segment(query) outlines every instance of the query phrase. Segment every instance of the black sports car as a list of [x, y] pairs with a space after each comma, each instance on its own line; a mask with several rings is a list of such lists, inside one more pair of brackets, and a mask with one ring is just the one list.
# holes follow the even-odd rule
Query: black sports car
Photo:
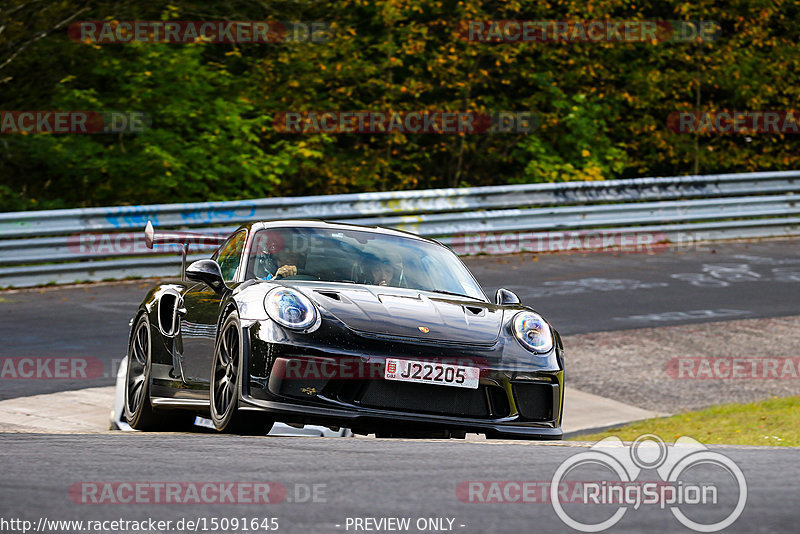
[[183, 280], [164, 281], [149, 290], [131, 323], [125, 393], [125, 417], [132, 428], [143, 429], [193, 421], [196, 415], [209, 416], [218, 430], [264, 435], [273, 421], [352, 428], [353, 432], [380, 436], [463, 437], [466, 432], [484, 433], [489, 437], [560, 439], [564, 376], [563, 349], [559, 335], [535, 310], [522, 306], [514, 293], [500, 288], [493, 304], [458, 257], [441, 243], [397, 230], [315, 221], [285, 221], [248, 223], [226, 238], [175, 232], [156, 234], [148, 223], [147, 244], [174, 243], [187, 244], [198, 239], [220, 244], [211, 259], [198, 260], [184, 269]]

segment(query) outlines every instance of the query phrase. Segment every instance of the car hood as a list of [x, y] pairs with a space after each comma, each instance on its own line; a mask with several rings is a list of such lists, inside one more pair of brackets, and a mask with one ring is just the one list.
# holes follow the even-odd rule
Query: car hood
[[304, 284], [296, 287], [351, 329], [361, 332], [398, 337], [488, 345], [495, 344], [503, 323], [503, 311], [501, 307], [481, 301], [400, 288], [388, 288], [373, 286], [353, 286], [331, 285], [308, 286]]

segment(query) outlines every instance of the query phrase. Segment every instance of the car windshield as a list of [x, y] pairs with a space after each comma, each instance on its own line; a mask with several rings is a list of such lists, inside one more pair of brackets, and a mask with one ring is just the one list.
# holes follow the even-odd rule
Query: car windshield
[[258, 231], [254, 234], [247, 274], [248, 278], [275, 280], [314, 280], [406, 288], [445, 293], [485, 300], [485, 295], [468, 270], [453, 252], [437, 244], [404, 237], [359, 230], [299, 227], [280, 227]]

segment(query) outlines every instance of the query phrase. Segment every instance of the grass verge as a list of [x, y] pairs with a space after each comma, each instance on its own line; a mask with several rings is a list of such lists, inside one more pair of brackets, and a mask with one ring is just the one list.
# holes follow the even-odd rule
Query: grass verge
[[786, 446], [800, 446], [800, 397], [790, 397], [782, 398], [774, 397], [768, 400], [746, 404], [728, 404], [662, 418], [648, 419], [598, 433], [575, 436], [572, 440], [597, 441], [609, 436], [616, 436], [625, 441], [632, 441], [642, 434], [656, 434], [669, 443], [682, 436], [688, 436], [702, 443], [715, 444]]

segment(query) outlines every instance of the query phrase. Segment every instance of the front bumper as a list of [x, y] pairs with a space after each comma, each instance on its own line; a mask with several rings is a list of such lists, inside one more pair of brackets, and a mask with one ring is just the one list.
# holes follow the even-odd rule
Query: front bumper
[[444, 430], [477, 433], [484, 433], [491, 438], [513, 438], [555, 440], [561, 439], [563, 434], [560, 426], [541, 426], [526, 424], [515, 424], [511, 421], [504, 422], [477, 420], [397, 412], [385, 410], [360, 410], [322, 407], [314, 405], [261, 400], [253, 397], [244, 396], [239, 409], [254, 409], [269, 412], [282, 421], [333, 427], [347, 427], [359, 434], [381, 433], [387, 431], [397, 432], [428, 431], [434, 432]]
[[[281, 421], [349, 427], [356, 433], [415, 431], [442, 431], [486, 433], [488, 437], [509, 437], [533, 439], [560, 439], [563, 401], [563, 359], [558, 355], [525, 369], [501, 364], [502, 346], [485, 349], [448, 347], [393, 342], [384, 344], [351, 338], [344, 344], [296, 344], [292, 340], [266, 341], [257, 323], [248, 329], [250, 349], [246, 357], [249, 379], [243, 387], [242, 408], [268, 411]], [[383, 374], [386, 358], [429, 359], [448, 363], [480, 362], [481, 376], [478, 389], [385, 380]], [[315, 370], [293, 376], [287, 369]]]

